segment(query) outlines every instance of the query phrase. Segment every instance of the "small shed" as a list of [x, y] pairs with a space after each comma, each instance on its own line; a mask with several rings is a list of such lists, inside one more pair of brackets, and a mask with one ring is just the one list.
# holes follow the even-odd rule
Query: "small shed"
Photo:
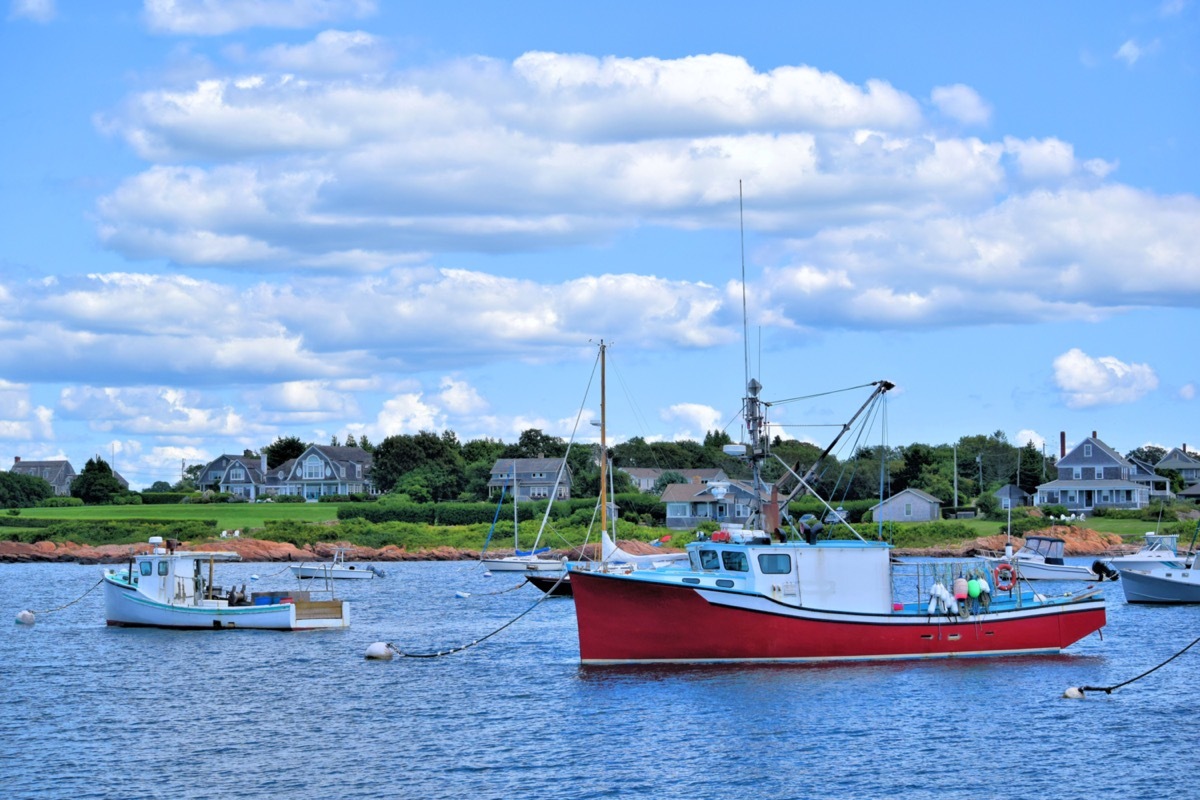
[[[1015, 508], [1033, 505], [1033, 495], [1022, 490], [1014, 484], [1009, 484], [993, 492], [993, 494], [999, 502], [1001, 508]], [[1005, 503], [1006, 499], [1008, 503], [1006, 507]]]
[[911, 522], [939, 520], [941, 516], [941, 507], [942, 501], [923, 491], [910, 487], [874, 506], [870, 509], [873, 521]]

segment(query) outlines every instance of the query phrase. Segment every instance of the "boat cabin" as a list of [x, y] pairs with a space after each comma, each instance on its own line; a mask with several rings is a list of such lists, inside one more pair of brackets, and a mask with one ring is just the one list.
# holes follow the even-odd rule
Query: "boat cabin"
[[1035, 536], [1029, 536], [1016, 556], [1029, 555], [1039, 556], [1045, 564], [1060, 565], [1064, 563], [1063, 558], [1065, 550], [1065, 543], [1063, 539], [1055, 537]]
[[826, 540], [813, 544], [802, 542], [773, 543], [764, 531], [716, 531], [688, 545], [689, 574], [677, 579], [686, 584], [758, 593], [779, 602], [800, 607], [867, 613], [887, 613], [893, 609], [889, 546], [885, 543], [842, 540]]
[[165, 547], [160, 536], [150, 539], [153, 548], [150, 553], [131, 556], [127, 581], [140, 593], [158, 602], [202, 606], [209, 604], [215, 605], [248, 604], [251, 598], [247, 597], [245, 591], [225, 590], [214, 583], [214, 566], [216, 562], [240, 561], [240, 555], [233, 552], [176, 551], [177, 542], [169, 539]]

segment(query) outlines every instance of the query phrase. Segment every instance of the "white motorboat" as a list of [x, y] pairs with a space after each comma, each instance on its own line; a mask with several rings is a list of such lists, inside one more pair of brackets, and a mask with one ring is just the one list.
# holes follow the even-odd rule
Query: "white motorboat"
[[299, 565], [292, 566], [291, 570], [296, 577], [302, 579], [370, 579], [376, 577], [384, 577], [384, 573], [376, 567], [368, 565], [347, 564], [344, 560], [346, 549], [338, 547], [335, 551], [332, 561], [328, 562], [306, 562]]
[[[513, 540], [514, 554], [510, 556], [500, 556], [480, 559], [486, 570], [493, 571], [532, 573], [556, 571], [562, 572], [565, 568], [562, 559], [546, 558], [542, 555], [551, 549], [545, 546], [539, 549], [537, 545], [541, 535], [540, 529], [532, 551], [523, 551], [518, 548], [518, 537], [519, 533], [518, 512], [519, 493], [517, 485], [516, 462], [514, 458], [512, 479], [513, 483]], [[555, 491], [553, 496], [557, 496], [558, 481], [563, 477], [561, 468], [555, 484]], [[542, 524], [543, 528], [549, 517], [550, 505], [548, 503], [545, 517]], [[565, 459], [563, 463], [565, 469]]]
[[1146, 532], [1144, 544], [1136, 553], [1112, 558], [1107, 561], [1108, 565], [1114, 569], [1120, 570], [1149, 570], [1157, 566], [1178, 560], [1177, 549], [1177, 542], [1178, 536], [1174, 534], [1159, 534], [1152, 532]]
[[1029, 580], [1076, 580], [1089, 581], [1116, 580], [1118, 572], [1097, 559], [1091, 566], [1064, 563], [1065, 541], [1059, 537], [1032, 535], [1025, 538], [1025, 544], [1010, 556], [989, 558], [998, 569], [1008, 563], [1015, 567], [1020, 577]]
[[241, 560], [236, 552], [179, 551], [173, 539], [164, 547], [162, 536], [149, 539], [152, 549], [149, 553], [131, 555], [125, 569], [106, 569], [103, 575], [106, 621], [111, 626], [192, 629], [234, 629], [305, 630], [349, 627], [349, 604], [340, 599], [312, 600], [310, 591], [247, 592], [246, 587], [225, 589], [214, 584], [215, 563]]
[[1125, 567], [1120, 569], [1123, 588], [1127, 602], [1134, 604], [1200, 604], [1200, 569], [1196, 569], [1194, 548], [1197, 534], [1200, 534], [1200, 520], [1188, 553], [1181, 558], [1177, 553], [1174, 558], [1162, 560], [1158, 563], [1143, 567], [1133, 568]]

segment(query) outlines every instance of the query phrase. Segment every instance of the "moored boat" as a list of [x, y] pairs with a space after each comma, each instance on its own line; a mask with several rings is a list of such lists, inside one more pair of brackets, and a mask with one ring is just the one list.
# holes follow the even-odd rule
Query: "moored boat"
[[[983, 559], [957, 566], [957, 574], [935, 579], [947, 567], [935, 564], [906, 582], [896, 571], [911, 565], [894, 565], [890, 545], [882, 541], [817, 539], [811, 532], [781, 525], [790, 495], [776, 502], [759, 502], [751, 521], [763, 526], [720, 531], [688, 544], [686, 565], [620, 573], [571, 568], [582, 664], [689, 662], [790, 662], [913, 659], [1056, 653], [1099, 629], [1106, 623], [1104, 597], [1096, 588], [1049, 598], [1011, 582], [1011, 571], [997, 575]], [[779, 483], [770, 493], [761, 481], [761, 464], [769, 452], [769, 436], [758, 381], [750, 381], [742, 410], [750, 443], [732, 448], [750, 461], [756, 497], [779, 497]], [[855, 418], [893, 387], [881, 380]], [[788, 470], [800, 487], [809, 487], [816, 464], [802, 476]]]
[[1064, 561], [1065, 541], [1059, 537], [1040, 535], [1030, 535], [1025, 538], [1024, 544], [1011, 556], [992, 558], [993, 564], [1009, 563], [1014, 565], [1023, 579], [1030, 580], [1071, 580], [1090, 581], [1117, 580], [1117, 571], [1107, 566], [1103, 561], [1097, 560], [1090, 566], [1079, 564], [1069, 564]]
[[[1198, 521], [1188, 553], [1182, 557], [1177, 554], [1170, 558], [1163, 557], [1155, 563], [1132, 566], [1127, 565], [1120, 568], [1123, 590], [1128, 604], [1200, 604], [1200, 573], [1195, 564], [1195, 547], [1197, 536], [1200, 536], [1200, 521]], [[1171, 541], [1163, 543], [1164, 547], [1168, 544], [1174, 549], [1174, 537], [1170, 537]], [[1137, 554], [1146, 559], [1145, 548]], [[1149, 547], [1151, 534], [1146, 535]]]
[[383, 572], [376, 567], [368, 565], [348, 564], [344, 559], [346, 548], [337, 547], [331, 562], [306, 562], [299, 565], [295, 565], [290, 568], [294, 576], [301, 579], [316, 579], [361, 580], [384, 576]]
[[313, 600], [309, 591], [248, 592], [245, 586], [224, 588], [215, 585], [214, 564], [240, 560], [240, 555], [229, 552], [179, 551], [174, 540], [163, 546], [162, 537], [151, 537], [151, 552], [131, 556], [125, 569], [107, 569], [103, 575], [106, 621], [109, 626], [190, 629], [234, 629], [301, 630], [349, 627], [349, 604], [339, 599]]

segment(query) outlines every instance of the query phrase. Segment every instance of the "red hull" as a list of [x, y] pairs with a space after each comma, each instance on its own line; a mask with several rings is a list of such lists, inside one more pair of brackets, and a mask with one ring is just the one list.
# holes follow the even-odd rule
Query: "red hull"
[[[571, 574], [582, 663], [871, 660], [935, 658], [1057, 652], [1100, 628], [1107, 622], [1102, 598], [1067, 604], [994, 613], [950, 623], [947, 618], [892, 614], [865, 614], [813, 611], [757, 598], [755, 609], [737, 608], [709, 601], [694, 587], [580, 572]], [[748, 596], [705, 590], [714, 601], [744, 602]]]

